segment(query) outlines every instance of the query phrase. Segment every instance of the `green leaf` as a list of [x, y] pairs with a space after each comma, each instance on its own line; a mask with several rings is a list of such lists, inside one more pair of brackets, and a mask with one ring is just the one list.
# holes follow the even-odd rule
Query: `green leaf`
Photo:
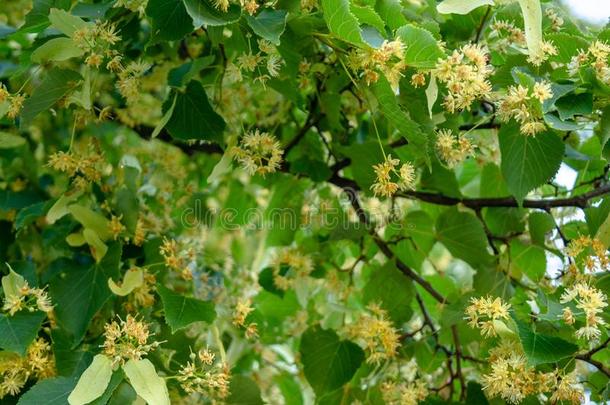
[[555, 362], [571, 356], [578, 350], [578, 346], [574, 344], [557, 337], [539, 334], [532, 330], [530, 326], [523, 322], [517, 320], [518, 332], [526, 357], [531, 365], [536, 365]]
[[44, 216], [45, 213], [49, 207], [50, 201], [33, 204], [21, 209], [17, 214], [14, 225], [15, 225], [15, 230], [19, 231], [20, 230], [32, 223], [37, 219]]
[[364, 360], [364, 352], [360, 347], [351, 341], [341, 340], [334, 331], [321, 329], [318, 325], [307, 329], [301, 336], [300, 353], [306, 379], [314, 390], [318, 397], [341, 387], [346, 383], [350, 381]]
[[403, 14], [403, 8], [399, 0], [378, 0], [375, 5], [376, 10], [382, 19], [388, 26], [393, 31], [406, 24], [407, 24], [407, 21]]
[[422, 69], [429, 69], [435, 67], [439, 58], [444, 58], [445, 56], [443, 52], [439, 46], [437, 41], [430, 32], [422, 28], [409, 24], [398, 29], [396, 33], [406, 47], [404, 61], [410, 66]]
[[68, 9], [71, 5], [71, 0], [34, 0], [32, 8], [25, 18], [25, 23], [19, 29], [20, 32], [40, 32], [50, 25], [48, 16], [52, 8], [63, 9]]
[[131, 385], [139, 396], [143, 399], [150, 405], [170, 405], [169, 393], [164, 379], [157, 375], [154, 365], [147, 359], [140, 360], [130, 360], [122, 367]]
[[36, 337], [41, 326], [42, 322], [45, 318], [45, 313], [38, 311], [35, 312], [21, 311], [12, 316], [9, 316], [4, 314], [0, 314], [0, 348], [17, 353], [22, 356], [25, 354], [28, 347]]
[[532, 280], [537, 282], [545, 275], [546, 269], [546, 257], [544, 249], [535, 245], [527, 245], [517, 239], [510, 240], [510, 250], [511, 272], [520, 272], [524, 273]]
[[528, 136], [521, 134], [515, 125], [506, 125], [501, 128], [498, 136], [502, 158], [501, 169], [510, 191], [520, 203], [528, 193], [549, 180], [555, 175], [561, 164], [565, 148], [561, 139], [551, 132], [540, 133], [535, 136]]
[[20, 136], [5, 132], [0, 132], [0, 149], [11, 149], [16, 148], [25, 144], [25, 138]]
[[350, 5], [349, 0], [322, 0], [321, 2], [325, 20], [330, 31], [339, 38], [347, 42], [360, 45], [364, 44], [362, 38], [358, 21], [354, 15], [350, 12]]
[[67, 398], [72, 391], [76, 383], [76, 379], [72, 377], [58, 377], [54, 378], [40, 380], [19, 398], [18, 405], [38, 405], [42, 404], [49, 405], [64, 405], [68, 403]]
[[376, 83], [371, 85], [371, 89], [378, 102], [378, 105], [384, 115], [393, 126], [399, 130], [402, 136], [414, 146], [420, 152], [423, 157], [427, 156], [427, 138], [420, 128], [418, 124], [411, 119], [408, 113], [401, 109], [398, 103], [398, 100], [389, 83], [384, 77], [380, 77]]
[[182, 38], [187, 34], [193, 31], [193, 21], [187, 12], [185, 5], [182, 0], [149, 0], [146, 10], [146, 15], [152, 19], [152, 30], [153, 38], [158, 41], [167, 41], [178, 40]]
[[576, 115], [587, 115], [592, 113], [593, 109], [593, 93], [580, 93], [582, 94], [564, 96], [558, 99], [555, 103], [555, 105], [559, 113], [560, 118], [563, 120], [571, 119]]
[[221, 26], [233, 23], [239, 20], [241, 16], [241, 8], [236, 4], [230, 4], [226, 13], [219, 10], [208, 0], [183, 0], [187, 11], [193, 21], [194, 28], [199, 28], [202, 26]]
[[151, 135], [151, 138], [156, 138], [167, 124], [171, 118], [173, 114], [176, 103], [177, 98], [177, 94], [175, 94], [173, 98], [173, 100], [170, 106], [164, 113], [164, 114], [155, 127]]
[[193, 80], [188, 85], [184, 93], [179, 93], [175, 102], [174, 111], [169, 121], [166, 125], [166, 128], [172, 137], [183, 140], [197, 139], [202, 140], [212, 141], [223, 144], [223, 134], [226, 124], [222, 117], [214, 111], [208, 100], [207, 94], [200, 82]]
[[350, 9], [351, 13], [356, 17], [360, 24], [366, 24], [371, 26], [377, 29], [381, 34], [385, 33], [385, 23], [372, 7], [368, 6], [360, 6], [355, 4], [351, 4]]
[[65, 35], [71, 37], [74, 33], [76, 31], [91, 25], [91, 24], [78, 17], [73, 15], [66, 11], [59, 9], [52, 8], [54, 9], [50, 9], [49, 17], [48, 18], [53, 28], [55, 28]]
[[470, 13], [473, 10], [479, 7], [486, 5], [491, 5], [495, 4], [493, 0], [445, 0], [437, 5], [437, 11], [442, 14], [462, 14], [462, 15]]
[[156, 288], [163, 303], [164, 313], [166, 321], [171, 328], [173, 333], [189, 325], [194, 322], [202, 321], [211, 324], [216, 317], [215, 306], [213, 302], [209, 301], [204, 301], [189, 297], [186, 297], [171, 290], [159, 284]]
[[545, 212], [534, 212], [529, 215], [528, 220], [528, 227], [532, 241], [540, 246], [545, 247], [545, 242], [546, 234], [552, 231], [555, 226], [555, 222], [552, 216]]
[[70, 405], [83, 405], [89, 403], [101, 396], [105, 392], [113, 373], [111, 360], [103, 354], [99, 354], [94, 357], [92, 362], [86, 370], [81, 375], [76, 386], [69, 396], [68, 401]]
[[118, 272], [121, 255], [121, 244], [115, 243], [110, 245], [107, 253], [102, 261], [89, 267], [72, 262], [66, 262], [63, 266], [62, 272], [51, 280], [49, 291], [53, 301], [56, 305], [55, 310], [58, 324], [69, 334], [75, 345], [81, 341], [87, 329], [92, 318], [112, 295], [107, 285], [108, 278], [115, 278], [119, 276]]
[[264, 219], [268, 234], [266, 241], [267, 246], [286, 246], [292, 243], [295, 234], [300, 225], [300, 214], [304, 199], [304, 194], [307, 187], [307, 181], [296, 181], [292, 176], [284, 175], [276, 181], [270, 201], [264, 214]]
[[256, 34], [272, 43], [276, 46], [280, 44], [280, 37], [285, 30], [287, 14], [289, 14], [284, 10], [269, 10], [264, 10], [254, 17], [247, 15], [246, 20], [248, 24]]
[[254, 380], [241, 375], [236, 375], [231, 378], [229, 390], [230, 394], [226, 401], [227, 404], [240, 405], [263, 405], [264, 403], [261, 398], [261, 394], [260, 389]]
[[491, 257], [487, 250], [488, 244], [485, 232], [482, 224], [474, 215], [452, 208], [446, 210], [438, 217], [436, 225], [438, 240], [456, 257], [462, 259], [476, 268], [482, 265], [487, 264], [491, 261]]
[[32, 62], [37, 63], [42, 63], [50, 61], [64, 61], [74, 57], [81, 57], [85, 52], [79, 47], [75, 43], [71, 38], [66, 38], [62, 37], [60, 38], [56, 38], [49, 40], [32, 52], [31, 57]]
[[408, 278], [398, 270], [393, 262], [389, 261], [384, 266], [372, 271], [370, 278], [363, 291], [363, 301], [366, 303], [374, 302], [380, 304], [383, 309], [387, 310], [390, 317], [396, 325], [400, 325], [410, 319], [412, 314], [411, 304], [414, 294], [413, 284], [409, 278]]
[[30, 97], [25, 100], [21, 114], [21, 120], [20, 124], [21, 128], [26, 128], [39, 113], [49, 110], [53, 105], [76, 87], [82, 79], [80, 75], [74, 71], [61, 69], [56, 67], [46, 73], [43, 80], [39, 86], [34, 89]]

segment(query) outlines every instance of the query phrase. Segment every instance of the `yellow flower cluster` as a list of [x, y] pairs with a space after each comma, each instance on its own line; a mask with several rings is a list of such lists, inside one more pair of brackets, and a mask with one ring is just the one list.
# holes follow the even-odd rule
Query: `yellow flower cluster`
[[149, 336], [151, 335], [147, 324], [141, 321], [137, 321], [135, 317], [131, 315], [127, 315], [126, 321], [119, 319], [119, 322], [113, 321], [104, 326], [104, 334], [105, 340], [103, 344], [103, 354], [107, 356], [112, 360], [113, 364], [121, 364], [127, 360], [139, 360], [160, 345], [160, 342], [147, 343]]
[[558, 15], [556, 10], [553, 8], [548, 8], [545, 10], [545, 14], [549, 19], [551, 23], [551, 29], [554, 31], [560, 31], [561, 27], [563, 26], [564, 22], [563, 18]]
[[52, 311], [53, 306], [47, 293], [42, 289], [30, 287], [26, 280], [18, 290], [17, 294], [9, 294], [5, 296], [4, 303], [2, 310], [8, 312], [11, 316], [20, 311], [25, 309], [31, 312], [38, 310], [48, 313]]
[[287, 290], [294, 286], [294, 283], [298, 280], [307, 277], [313, 270], [313, 263], [310, 256], [300, 253], [297, 249], [287, 248], [279, 252], [272, 261], [273, 280], [276, 287], [283, 290]]
[[489, 296], [478, 298], [474, 297], [470, 299], [471, 304], [465, 310], [467, 322], [471, 327], [480, 329], [482, 334], [485, 336], [492, 337], [497, 335], [496, 327], [502, 326], [498, 323], [509, 318], [509, 314], [510, 304], [504, 303], [499, 297], [493, 298]]
[[254, 309], [251, 305], [251, 300], [242, 300], [240, 299], [237, 303], [233, 313], [233, 317], [232, 322], [234, 326], [241, 328], [245, 328], [245, 334], [248, 339], [252, 338], [256, 338], [258, 335], [257, 323], [253, 322], [246, 324], [246, 318]]
[[184, 280], [191, 280], [193, 275], [191, 270], [188, 266], [187, 260], [184, 253], [179, 250], [176, 240], [164, 238], [163, 242], [160, 247], [159, 250], [165, 261], [165, 265], [169, 268], [179, 273]]
[[568, 65], [568, 71], [571, 76], [576, 76], [578, 73], [581, 67], [590, 65], [594, 70], [598, 79], [606, 84], [610, 84], [610, 68], [608, 65], [608, 58], [610, 55], [610, 45], [603, 41], [596, 40], [592, 43], [586, 51], [582, 50], [576, 55], [572, 57]]
[[534, 54], [530, 53], [527, 60], [535, 66], [539, 66], [549, 58], [549, 56], [553, 56], [558, 54], [557, 48], [553, 44], [552, 42], [543, 40], [540, 44], [540, 51]]
[[506, 95], [499, 103], [498, 112], [500, 119], [508, 122], [511, 118], [516, 120], [520, 125], [520, 132], [526, 135], [534, 135], [545, 130], [546, 126], [542, 119], [542, 114], [541, 105], [545, 100], [550, 99], [553, 95], [550, 84], [545, 81], [535, 83], [531, 90], [523, 85], [514, 86], [510, 86]]
[[549, 382], [547, 377], [543, 374], [537, 373], [534, 368], [527, 366], [527, 361], [524, 355], [519, 353], [511, 353], [510, 355], [498, 358], [491, 363], [491, 368], [490, 373], [482, 376], [482, 381], [483, 388], [488, 395], [492, 397], [499, 396], [506, 401], [513, 404], [521, 402], [526, 396], [544, 392]]
[[117, 0], [113, 7], [122, 7], [127, 9], [133, 12], [137, 12], [140, 16], [144, 15], [149, 0]]
[[387, 312], [376, 304], [371, 304], [367, 307], [368, 312], [361, 315], [356, 322], [348, 326], [347, 331], [350, 336], [362, 342], [365, 346], [367, 353], [367, 362], [373, 364], [378, 364], [385, 360], [393, 359], [397, 354], [398, 347], [400, 346], [400, 335], [388, 318]]
[[135, 104], [140, 100], [141, 94], [141, 78], [151, 66], [145, 63], [132, 61], [125, 67], [122, 66], [120, 57], [115, 57], [109, 64], [109, 69], [117, 73], [118, 76], [117, 87], [120, 93], [126, 100], [128, 105], [131, 104]]
[[517, 27], [511, 22], [503, 20], [495, 20], [491, 25], [491, 36], [499, 38], [495, 43], [500, 50], [504, 51], [510, 47], [508, 46], [514, 45], [525, 48], [526, 44], [525, 34], [523, 30]]
[[587, 254], [584, 264], [586, 269], [593, 272], [596, 268], [607, 269], [610, 265], [610, 259], [607, 254], [606, 248], [600, 240], [586, 235], [582, 235], [571, 241], [566, 250], [567, 254], [572, 257], [575, 258], [584, 252], [588, 252], [589, 247], [593, 251], [593, 255]]
[[[258, 9], [260, 5], [254, 0], [240, 0], [239, 2], [241, 7], [250, 15], [254, 15]], [[213, 0], [214, 7], [219, 10], [226, 13], [228, 11], [230, 4], [229, 0]]]
[[502, 340], [500, 345], [490, 350], [489, 360], [491, 369], [489, 373], [482, 376], [482, 382], [483, 388], [488, 395], [492, 397], [498, 396], [510, 403], [515, 404], [520, 402], [528, 396], [540, 394], [551, 394], [550, 403], [556, 403], [561, 400], [576, 404], [581, 403], [584, 397], [582, 386], [578, 384], [574, 373], [563, 374], [556, 370], [549, 372], [540, 372], [528, 365], [521, 346], [516, 339]]
[[19, 114], [23, 106], [25, 100], [25, 96], [19, 93], [12, 94], [5, 88], [4, 84], [0, 84], [0, 104], [7, 102], [9, 103], [8, 109], [6, 114], [8, 118], [12, 119], [16, 118]]
[[442, 161], [446, 163], [448, 167], [452, 168], [463, 162], [466, 158], [474, 153], [474, 147], [470, 141], [465, 136], [458, 137], [452, 133], [451, 129], [442, 129], [437, 132], [436, 149]]
[[401, 77], [403, 76], [402, 72], [407, 66], [403, 58], [405, 46], [399, 38], [392, 41], [384, 41], [379, 48], [374, 48], [353, 50], [349, 55], [348, 60], [348, 64], [351, 69], [357, 72], [362, 71], [365, 82], [369, 85], [378, 81], [380, 73], [383, 73], [393, 89], [397, 90]]
[[563, 317], [565, 322], [572, 325], [575, 321], [574, 316], [584, 315], [585, 319], [585, 326], [580, 327], [576, 332], [576, 337], [590, 340], [599, 338], [601, 334], [599, 327], [607, 324], [599, 315], [603, 313], [604, 308], [608, 306], [607, 301], [607, 297], [601, 291], [596, 288], [591, 286], [584, 282], [579, 282], [571, 287], [566, 288], [560, 299], [561, 303], [575, 302], [577, 308], [583, 311], [582, 313], [573, 314], [570, 308], [564, 308]]
[[444, 59], [440, 59], [437, 64], [434, 72], [439, 81], [445, 84], [448, 92], [443, 101], [443, 106], [448, 112], [453, 113], [457, 111], [468, 110], [475, 100], [488, 97], [491, 92], [492, 88], [491, 84], [488, 79], [494, 69], [488, 64], [489, 55], [486, 50], [480, 45], [468, 44], [453, 52], [452, 55]]
[[[271, 77], [279, 77], [280, 69], [284, 62], [276, 47], [268, 40], [259, 39], [257, 42], [260, 51], [254, 54], [251, 50], [238, 56], [236, 60], [237, 64], [237, 68], [227, 73], [230, 78], [230, 82], [238, 82], [242, 80], [241, 72], [254, 72], [259, 69], [259, 65], [263, 64], [268, 74], [260, 74], [255, 80], [261, 81], [263, 84]], [[230, 66], [235, 67], [235, 65]]]
[[195, 393], [204, 394], [215, 400], [221, 400], [229, 396], [230, 370], [228, 364], [215, 364], [215, 354], [207, 349], [202, 349], [197, 354], [191, 353], [191, 360], [184, 366], [180, 370], [177, 379], [184, 390], [188, 393]]
[[376, 180], [371, 187], [375, 195], [379, 195], [387, 197], [391, 197], [399, 190], [415, 189], [415, 169], [412, 163], [408, 162], [403, 164], [397, 169], [400, 163], [400, 159], [393, 159], [389, 154], [383, 163], [372, 166], [376, 175]]
[[20, 392], [30, 378], [34, 378], [39, 380], [51, 377], [55, 375], [55, 362], [50, 345], [43, 338], [37, 338], [28, 348], [25, 356], [21, 357], [15, 353], [3, 352], [0, 358], [0, 400], [7, 395], [15, 396]]
[[105, 58], [114, 58], [119, 53], [111, 48], [121, 40], [116, 31], [116, 27], [110, 23], [99, 21], [92, 25], [87, 25], [74, 31], [72, 38], [76, 45], [86, 53], [85, 63], [89, 66], [97, 68], [103, 63]]
[[61, 151], [53, 154], [49, 157], [48, 166], [58, 171], [66, 173], [69, 177], [74, 178], [74, 184], [79, 188], [83, 188], [86, 184], [94, 182], [99, 183], [102, 177], [101, 165], [105, 162], [103, 156], [92, 143], [90, 144], [88, 151], [78, 155], [72, 152], [65, 152]]
[[381, 384], [380, 389], [384, 402], [389, 405], [417, 405], [427, 397], [429, 393], [426, 384], [421, 380], [416, 380], [412, 382], [405, 382], [397, 383], [392, 381], [388, 381]]
[[278, 141], [272, 136], [265, 132], [259, 132], [258, 129], [253, 132], [248, 132], [242, 139], [240, 145], [232, 148], [231, 152], [234, 158], [241, 163], [244, 168], [250, 175], [259, 174], [264, 176], [269, 173], [273, 173], [279, 168], [282, 161], [283, 152]]

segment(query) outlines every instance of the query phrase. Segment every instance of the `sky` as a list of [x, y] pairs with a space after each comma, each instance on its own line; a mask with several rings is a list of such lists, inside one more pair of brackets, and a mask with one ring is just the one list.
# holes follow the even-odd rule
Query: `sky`
[[563, 3], [567, 5], [571, 9], [575, 16], [593, 24], [601, 25], [605, 24], [610, 16], [610, 0], [563, 0]]

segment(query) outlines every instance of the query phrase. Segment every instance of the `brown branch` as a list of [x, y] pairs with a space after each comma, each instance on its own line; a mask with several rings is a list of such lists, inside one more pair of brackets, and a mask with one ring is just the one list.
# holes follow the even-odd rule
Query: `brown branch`
[[390, 260], [395, 259], [396, 266], [401, 272], [418, 284], [440, 303], [444, 303], [448, 301], [427, 281], [412, 269], [396, 257], [394, 253], [384, 240], [377, 234], [364, 210], [362, 208], [359, 201], [356, 189], [352, 187], [353, 184], [348, 180], [342, 178], [336, 174], [328, 181], [342, 188], [347, 195], [353, 208], [354, 208], [361, 224], [365, 226], [376, 244], [384, 255]]
[[[450, 206], [460, 204], [476, 210], [486, 207], [521, 207], [514, 197], [484, 198], [471, 198], [451, 197], [436, 193], [416, 191], [407, 191], [396, 194], [397, 196], [406, 198], [415, 199], [433, 204]], [[525, 208], [533, 208], [545, 210], [561, 207], [569, 207], [586, 208], [590, 200], [603, 195], [610, 193], [610, 183], [600, 187], [579, 195], [565, 198], [543, 199], [539, 199], [535, 200], [527, 199], [523, 201], [521, 206]]]
[[480, 40], [483, 29], [488, 18], [491, 12], [492, 6], [488, 6], [486, 11], [484, 15], [481, 19], [481, 21], [478, 27], [474, 41], [476, 44]]

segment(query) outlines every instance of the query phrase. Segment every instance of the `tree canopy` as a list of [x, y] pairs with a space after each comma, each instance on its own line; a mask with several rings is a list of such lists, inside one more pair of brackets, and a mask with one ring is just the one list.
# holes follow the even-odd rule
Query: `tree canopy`
[[0, 9], [0, 404], [336, 404], [513, 404], [605, 402], [610, 399], [609, 269], [610, 221], [610, 28], [592, 27], [573, 19], [558, 1], [520, 0], [75, 0], [7, 0]]

